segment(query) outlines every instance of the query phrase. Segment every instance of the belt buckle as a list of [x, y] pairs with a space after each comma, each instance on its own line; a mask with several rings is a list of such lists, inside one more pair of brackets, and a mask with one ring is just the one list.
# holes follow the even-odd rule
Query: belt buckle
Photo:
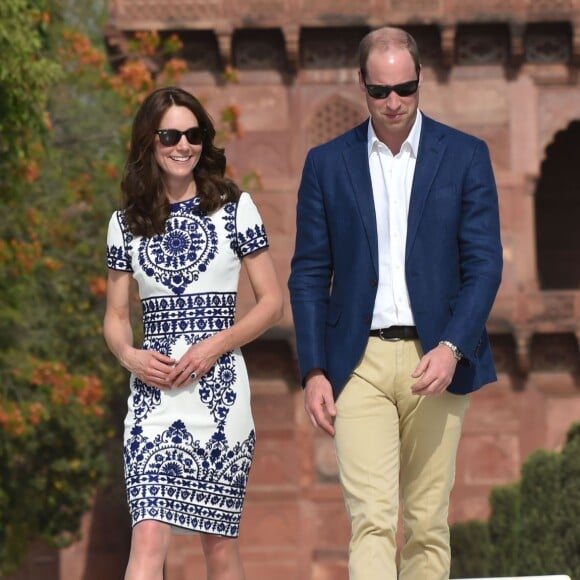
[[383, 335], [384, 328], [381, 328], [379, 331], [379, 338], [384, 341], [395, 342], [402, 340], [401, 338], [396, 338], [398, 337], [392, 338], [390, 338]]

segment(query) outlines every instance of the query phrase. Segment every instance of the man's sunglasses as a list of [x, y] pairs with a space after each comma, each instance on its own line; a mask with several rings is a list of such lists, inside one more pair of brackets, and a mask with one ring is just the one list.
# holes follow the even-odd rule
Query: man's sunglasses
[[419, 84], [419, 80], [415, 80], [395, 85], [381, 85], [364, 83], [368, 94], [374, 99], [385, 99], [394, 91], [398, 96], [405, 97], [412, 95], [417, 92]]
[[168, 147], [177, 145], [184, 134], [191, 145], [197, 145], [201, 144], [203, 140], [204, 131], [200, 126], [190, 128], [184, 131], [180, 131], [176, 129], [165, 129], [154, 131], [159, 137], [160, 143], [164, 146]]

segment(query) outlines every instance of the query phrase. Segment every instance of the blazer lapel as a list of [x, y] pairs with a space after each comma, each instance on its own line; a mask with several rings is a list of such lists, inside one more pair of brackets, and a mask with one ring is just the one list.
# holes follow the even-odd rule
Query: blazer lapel
[[353, 129], [354, 139], [349, 147], [342, 152], [346, 169], [351, 181], [353, 194], [357, 203], [369, 246], [373, 267], [378, 278], [378, 243], [376, 223], [376, 218], [368, 158], [368, 143], [367, 138], [368, 121]]
[[431, 119], [423, 115], [423, 123], [411, 194], [408, 219], [406, 247], [406, 257], [410, 255], [414, 243], [424, 207], [434, 179], [442, 159], [445, 146], [442, 134], [437, 131], [436, 126]]

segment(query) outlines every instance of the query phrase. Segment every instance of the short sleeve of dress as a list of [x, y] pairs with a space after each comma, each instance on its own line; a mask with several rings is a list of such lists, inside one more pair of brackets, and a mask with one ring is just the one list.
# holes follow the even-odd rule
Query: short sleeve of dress
[[238, 203], [236, 215], [236, 234], [235, 245], [237, 255], [241, 258], [269, 246], [267, 236], [263, 222], [259, 212], [248, 192], [242, 192]]
[[111, 217], [108, 228], [107, 241], [107, 266], [109, 269], [128, 272], [133, 272], [130, 256], [128, 250], [128, 232], [124, 223], [122, 212], [116, 210]]

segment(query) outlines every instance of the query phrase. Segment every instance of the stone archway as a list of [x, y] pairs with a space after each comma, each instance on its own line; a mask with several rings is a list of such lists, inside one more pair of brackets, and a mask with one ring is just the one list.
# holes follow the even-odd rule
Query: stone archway
[[573, 121], [566, 129], [557, 133], [553, 141], [546, 149], [546, 157], [542, 165], [540, 178], [537, 185], [535, 199], [536, 240], [539, 282], [542, 289], [575, 289], [580, 288], [580, 208], [580, 164], [577, 159], [580, 148], [580, 121]]

